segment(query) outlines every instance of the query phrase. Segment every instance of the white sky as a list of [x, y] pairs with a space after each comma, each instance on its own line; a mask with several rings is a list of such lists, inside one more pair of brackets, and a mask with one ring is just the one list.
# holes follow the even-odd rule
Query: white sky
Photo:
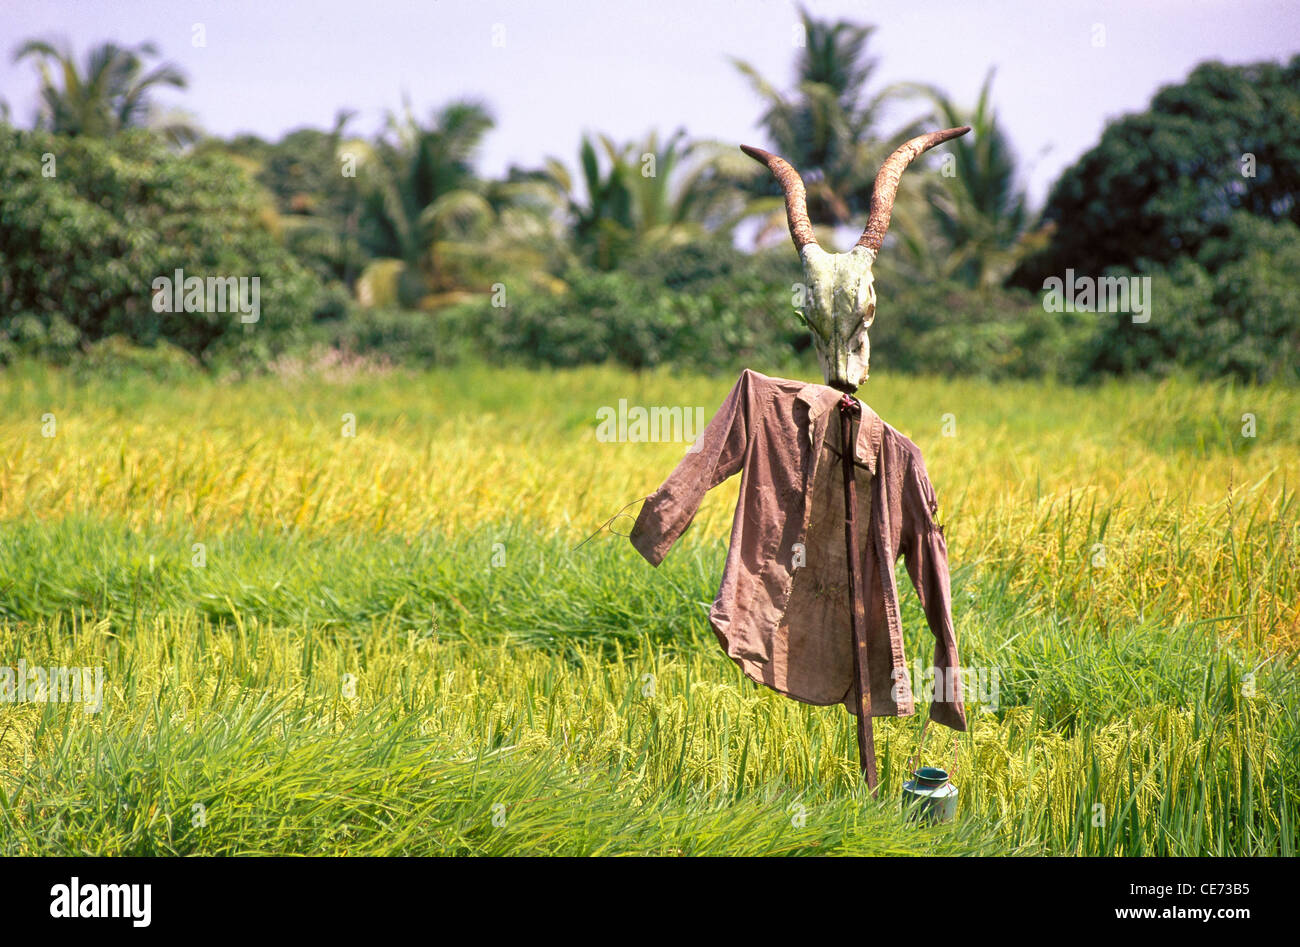
[[[34, 64], [13, 65], [12, 50], [29, 36], [68, 38], [80, 55], [92, 41], [153, 42], [191, 77], [190, 90], [163, 98], [193, 112], [205, 129], [222, 136], [245, 130], [272, 138], [303, 124], [327, 129], [340, 106], [359, 110], [358, 131], [377, 131], [386, 109], [399, 107], [405, 92], [421, 115], [457, 96], [485, 98], [499, 119], [480, 156], [483, 174], [501, 174], [511, 162], [533, 167], [550, 154], [573, 166], [582, 130], [607, 132], [620, 142], [684, 125], [693, 137], [768, 145], [755, 125], [762, 105], [728, 59], [739, 56], [787, 89], [793, 76], [795, 7], [789, 0], [476, 0], [267, 2], [263, 0], [96, 2], [89, 0], [0, 0], [0, 96], [9, 101], [17, 124], [29, 126], [36, 106]], [[1286, 59], [1300, 51], [1300, 1], [1288, 0], [1074, 2], [814, 2], [813, 13], [876, 24], [871, 49], [880, 61], [874, 88], [905, 79], [935, 83], [961, 104], [972, 104], [988, 68], [997, 67], [993, 101], [1019, 156], [1032, 202], [1038, 207], [1059, 172], [1097, 141], [1106, 119], [1144, 108], [1159, 85], [1180, 81], [1196, 63], [1210, 58], [1235, 63]], [[191, 45], [195, 23], [205, 26], [206, 48]], [[1105, 28], [1105, 46], [1094, 46], [1095, 23]], [[505, 44], [493, 46], [494, 28]]]

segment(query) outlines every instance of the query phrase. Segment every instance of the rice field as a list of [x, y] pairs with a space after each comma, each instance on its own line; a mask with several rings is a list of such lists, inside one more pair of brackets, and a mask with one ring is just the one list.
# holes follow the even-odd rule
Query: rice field
[[[596, 368], [550, 373], [471, 366], [429, 374], [339, 368], [228, 382], [202, 377], [180, 386], [137, 376], [95, 380], [21, 364], [0, 375], [0, 666], [101, 668], [103, 704], [0, 702], [0, 854], [857, 854], [1294, 855], [1300, 847], [1300, 530], [1295, 493], [1300, 467], [1300, 391], [1178, 381], [1114, 383], [1092, 388], [874, 375], [861, 395], [921, 447], [939, 495], [953, 572], [955, 618], [963, 665], [997, 669], [997, 696], [969, 709], [969, 733], [930, 728], [926, 758], [957, 762], [960, 815], [948, 826], [918, 826], [899, 814], [898, 795], [920, 718], [877, 720], [882, 796], [872, 801], [860, 784], [851, 718], [842, 708], [805, 706], [750, 683], [720, 650], [705, 619], [721, 573], [737, 482], [714, 489], [685, 537], [656, 571], [621, 538], [631, 519], [609, 517], [659, 486], [685, 445], [598, 440], [597, 411], [620, 404], [717, 409], [734, 379]], [[908, 656], [928, 662], [933, 640], [900, 566]]]

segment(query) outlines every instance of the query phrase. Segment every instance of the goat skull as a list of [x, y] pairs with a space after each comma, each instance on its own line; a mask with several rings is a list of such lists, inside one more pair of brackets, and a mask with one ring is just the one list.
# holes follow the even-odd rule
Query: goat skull
[[807, 211], [805, 187], [798, 172], [781, 157], [751, 146], [740, 146], [745, 153], [767, 166], [782, 186], [790, 232], [803, 266], [806, 290], [803, 317], [812, 337], [827, 384], [851, 395], [868, 377], [869, 347], [868, 330], [875, 318], [876, 300], [872, 267], [885, 236], [901, 175], [909, 163], [926, 150], [971, 130], [966, 126], [921, 135], [900, 146], [882, 165], [875, 180], [868, 223], [856, 246], [847, 253], [827, 252], [817, 244]]

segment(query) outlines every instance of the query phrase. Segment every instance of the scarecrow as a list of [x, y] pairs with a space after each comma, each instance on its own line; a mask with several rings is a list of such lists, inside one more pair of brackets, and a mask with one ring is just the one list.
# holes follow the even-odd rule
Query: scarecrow
[[769, 168], [783, 189], [789, 229], [803, 266], [806, 307], [801, 315], [812, 335], [826, 384], [804, 383], [745, 370], [688, 454], [644, 504], [629, 537], [635, 548], [655, 567], [692, 521], [706, 492], [740, 471], [742, 478], [721, 585], [708, 616], [721, 648], [750, 678], [792, 698], [815, 705], [842, 704], [855, 717], [861, 774], [874, 796], [877, 783], [872, 717], [914, 715], [915, 704], [905, 659], [894, 565], [901, 555], [934, 638], [935, 691], [928, 718], [961, 732], [967, 725], [957, 674], [959, 663], [952, 620], [947, 551], [934, 491], [918, 447], [853, 396], [868, 377], [869, 338], [877, 304], [871, 269], [884, 240], [902, 171], [922, 152], [971, 130], [964, 126], [923, 135], [906, 142], [885, 161], [876, 178], [868, 222], [855, 248], [843, 254], [820, 248], [807, 213], [805, 188], [798, 172], [782, 158], [751, 146], [742, 150]]

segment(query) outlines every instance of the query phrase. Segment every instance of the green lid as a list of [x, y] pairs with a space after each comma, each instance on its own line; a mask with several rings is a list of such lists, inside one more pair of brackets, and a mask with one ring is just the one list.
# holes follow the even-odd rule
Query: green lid
[[922, 767], [913, 773], [920, 788], [939, 788], [947, 784], [949, 780], [948, 772], [938, 767]]

